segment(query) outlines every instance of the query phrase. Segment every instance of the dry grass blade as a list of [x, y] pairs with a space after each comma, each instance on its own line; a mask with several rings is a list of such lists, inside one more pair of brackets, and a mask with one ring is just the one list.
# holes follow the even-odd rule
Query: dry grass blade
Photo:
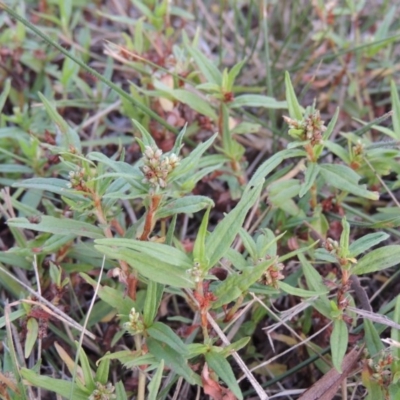
[[349, 306], [350, 307], [347, 307], [348, 310], [358, 314], [359, 315], [372, 321], [400, 330], [400, 324], [397, 323], [392, 320], [386, 316], [379, 314], [375, 313]]
[[[232, 355], [239, 366], [251, 384], [261, 400], [268, 400], [269, 398], [267, 394], [266, 394], [264, 390], [255, 378], [237, 352], [232, 352]], [[226, 336], [218, 325], [211, 316], [211, 315], [207, 313], [207, 319], [222, 341], [226, 345], [230, 344]]]
[[333, 399], [336, 394], [338, 389], [342, 383], [351, 373], [353, 371], [362, 350], [362, 349], [354, 349], [348, 354], [345, 357], [342, 364], [342, 373], [339, 373], [336, 369], [332, 369], [319, 380], [300, 397], [299, 400], [329, 400]]

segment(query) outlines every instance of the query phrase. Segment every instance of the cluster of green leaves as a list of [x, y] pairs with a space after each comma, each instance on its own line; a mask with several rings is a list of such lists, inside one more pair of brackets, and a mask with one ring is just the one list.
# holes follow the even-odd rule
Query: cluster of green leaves
[[[134, 68], [143, 74], [143, 82], [152, 80], [147, 89], [131, 84], [132, 94], [110, 91], [102, 101], [112, 101], [121, 95], [125, 113], [132, 118], [136, 139], [143, 157], [133, 164], [127, 163], [123, 148], [110, 157], [100, 152], [86, 150], [95, 143], [83, 141], [78, 130], [66, 121], [58, 110], [79, 90], [93, 100], [93, 90], [79, 77], [76, 57], [68, 53], [60, 72], [52, 71], [66, 93], [65, 102], [51, 103], [55, 94], [50, 84], [44, 84], [38, 97], [44, 106], [36, 116], [24, 105], [10, 117], [3, 114], [0, 131], [3, 184], [14, 187], [12, 195], [0, 193], [3, 213], [15, 243], [9, 250], [0, 252], [0, 284], [16, 298], [31, 300], [3, 265], [29, 271], [36, 264], [43, 279], [51, 282], [60, 293], [70, 284], [70, 276], [76, 273], [95, 290], [100, 300], [94, 305], [87, 328], [91, 328], [110, 314], [118, 316], [121, 327], [111, 341], [115, 345], [126, 332], [135, 338], [136, 351], [129, 349], [100, 355], [96, 371], [85, 351], [53, 326], [49, 326], [79, 354], [74, 362], [61, 347], [56, 346], [57, 355], [75, 379], [71, 381], [46, 376], [41, 369], [41, 354], [33, 370], [21, 368], [10, 326], [11, 321], [26, 319], [25, 358], [32, 357], [40, 333], [37, 310], [28, 302], [22, 302], [17, 310], [0, 319], [0, 327], [8, 326], [2, 374], [12, 373], [14, 380], [7, 381], [8, 398], [29, 398], [23, 382], [71, 398], [128, 398], [122, 379], [112, 387], [109, 374], [111, 360], [117, 360], [126, 368], [151, 376], [147, 389], [148, 399], [165, 398], [180, 377], [191, 385], [205, 386], [204, 377], [192, 369], [195, 364], [207, 365], [238, 399], [244, 398], [228, 358], [249, 344], [254, 326], [224, 348], [210, 335], [207, 322], [184, 340], [167, 324], [158, 320], [161, 301], [171, 294], [193, 306], [206, 318], [209, 310], [219, 313], [230, 309], [232, 314], [253, 294], [272, 301], [286, 295], [296, 296], [308, 303], [303, 322], [303, 333], [308, 335], [313, 321], [308, 309], [314, 309], [332, 323], [331, 356], [325, 357], [339, 373], [349, 344], [349, 333], [356, 330], [356, 312], [364, 318], [365, 344], [371, 357], [381, 357], [385, 350], [379, 338], [385, 320], [392, 322], [392, 339], [399, 342], [400, 306], [399, 298], [393, 300], [377, 322], [377, 314], [361, 312], [348, 288], [350, 277], [381, 271], [399, 264], [400, 246], [389, 244], [373, 249], [396, 233], [391, 229], [400, 226], [399, 208], [380, 208], [377, 213], [359, 222], [360, 211], [348, 204], [372, 205], [381, 195], [399, 188], [399, 146], [388, 147], [388, 142], [374, 143], [367, 134], [372, 126], [397, 143], [400, 139], [400, 103], [395, 83], [391, 84], [393, 130], [375, 126], [381, 120], [373, 121], [357, 131], [342, 134], [339, 142], [330, 139], [340, 115], [338, 109], [325, 129], [315, 106], [301, 107], [287, 72], [285, 76], [286, 102], [255, 94], [236, 95], [235, 82], [246, 61], [240, 62], [222, 72], [198, 48], [198, 37], [192, 42], [183, 34], [182, 43], [173, 50], [185, 79], [174, 70], [162, 72], [174, 77], [173, 85], [166, 85], [161, 76], [152, 76], [147, 63], [134, 62]], [[237, 167], [245, 151], [234, 135], [255, 130], [256, 125], [246, 121], [232, 128], [228, 119], [244, 107], [278, 109], [288, 109], [289, 135], [295, 138], [286, 149], [278, 152], [259, 165], [247, 183], [239, 179], [235, 189], [240, 192], [240, 201], [210, 232], [208, 228], [213, 201], [205, 196], [191, 194], [200, 179], [216, 171], [242, 176]], [[144, 161], [145, 151], [158, 149], [149, 124], [155, 113], [148, 106], [153, 98], [186, 105], [199, 114], [208, 117], [220, 131], [187, 153], [181, 154], [184, 141], [195, 129], [195, 122], [179, 131], [172, 149], [162, 154], [163, 160], [180, 155], [180, 161], [167, 177], [165, 186], [155, 185], [145, 176]], [[128, 43], [137, 56], [149, 50], [151, 40], [140, 41], [145, 20], [151, 33], [163, 33], [165, 19], [172, 15], [186, 15], [176, 8], [169, 8], [168, 1], [133, 1], [145, 17], [135, 24], [136, 41]], [[342, 232], [338, 242], [328, 240], [329, 222], [321, 204], [321, 193], [326, 193], [348, 212], [341, 222]], [[191, 251], [186, 251], [176, 236], [178, 215], [190, 216], [205, 210]], [[244, 228], [245, 218], [263, 194], [267, 192], [270, 215], [254, 236]], [[294, 252], [279, 254], [279, 245], [287, 240], [286, 232], [304, 223], [326, 243], [317, 242], [309, 235]], [[362, 379], [372, 398], [383, 398], [386, 390], [395, 394], [398, 389], [399, 364], [397, 360], [391, 364], [393, 380], [386, 389], [367, 370]], [[51, 20], [66, 34], [77, 24], [71, 2], [60, 2], [59, 14]], [[286, 172], [281, 163], [305, 160], [304, 179], [278, 179]], [[54, 143], [45, 143], [37, 132], [45, 129], [43, 123], [34, 129], [26, 122], [47, 117], [46, 127], [57, 132]], [[340, 273], [334, 277], [335, 288], [328, 284], [316, 267], [324, 264], [335, 265]], [[121, 199], [145, 212], [133, 223], [127, 222]], [[106, 277], [96, 282], [92, 271], [103, 267], [111, 271], [120, 271], [120, 283]], [[130, 272], [140, 284], [135, 299], [123, 293]], [[281, 273], [285, 261], [297, 257], [302, 267], [286, 278]], [[0, 97], [0, 108], [9, 100], [15, 104], [17, 92], [7, 82]], [[352, 230], [359, 227], [387, 230], [362, 235], [355, 240], [350, 239]], [[222, 264], [229, 266], [227, 279], [219, 280], [211, 270]], [[367, 189], [379, 184], [391, 172], [395, 178], [378, 192]], [[98, 85], [99, 92], [107, 86], [116, 89], [105, 73]], [[24, 41], [25, 25], [19, 22], [18, 38]], [[42, 265], [49, 256], [53, 257], [47, 274]], [[285, 233], [278, 234], [266, 226], [270, 223]], [[48, 59], [35, 71], [40, 75], [47, 66]], [[238, 237], [244, 249], [232, 245]], [[326, 159], [333, 154], [338, 162], [330, 163]], [[57, 157], [57, 162], [49, 165], [49, 157]], [[392, 353], [395, 359], [400, 356], [396, 348]], [[216, 322], [222, 326], [226, 323], [220, 318]], [[323, 373], [327, 367], [318, 365]]]

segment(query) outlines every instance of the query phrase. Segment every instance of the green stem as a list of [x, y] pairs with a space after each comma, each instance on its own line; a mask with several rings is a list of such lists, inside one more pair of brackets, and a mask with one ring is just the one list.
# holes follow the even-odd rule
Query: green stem
[[178, 130], [169, 124], [153, 111], [132, 97], [118, 86], [103, 76], [95, 70], [76, 57], [41, 31], [28, 21], [2, 2], [0, 2], [0, 8], [3, 8], [7, 13], [30, 29], [45, 41], [45, 42], [54, 47], [81, 67], [88, 72], [104, 83], [116, 92], [122, 97], [133, 104], [141, 111], [161, 124], [165, 128], [178, 135]]
[[[138, 371], [139, 369], [138, 389], [137, 396], [137, 400], [145, 400], [146, 379], [146, 375], [145, 374], [141, 369], [139, 366]], [[137, 333], [134, 337], [135, 345], [137, 351], [140, 351], [142, 347], [142, 336], [138, 334]]]

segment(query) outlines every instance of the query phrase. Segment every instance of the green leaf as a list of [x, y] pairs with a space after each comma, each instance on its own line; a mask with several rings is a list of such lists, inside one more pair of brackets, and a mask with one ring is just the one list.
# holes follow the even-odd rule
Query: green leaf
[[264, 183], [266, 176], [276, 168], [280, 164], [281, 164], [284, 158], [284, 152], [280, 151], [269, 158], [259, 166], [253, 176], [249, 181], [248, 186], [256, 186], [260, 184]]
[[209, 260], [209, 268], [213, 267], [225, 254], [230, 247], [238, 232], [249, 210], [257, 200], [262, 188], [261, 185], [259, 186], [247, 191], [243, 194], [242, 198], [236, 206], [217, 226], [211, 234], [206, 238], [206, 253]]
[[[98, 367], [96, 372], [95, 379], [96, 382], [100, 382], [102, 385], [106, 385], [108, 381], [110, 363], [110, 359], [106, 358], [101, 360]], [[106, 355], [111, 353], [107, 352]]]
[[164, 360], [161, 360], [159, 365], [155, 373], [152, 377], [150, 382], [148, 385], [148, 395], [147, 399], [150, 400], [157, 400], [157, 395], [160, 388], [160, 386], [163, 374], [164, 366]]
[[358, 181], [362, 178], [354, 171], [350, 168], [346, 166], [337, 164], [321, 164], [320, 167], [320, 172], [324, 179], [327, 184], [339, 189], [343, 191], [351, 193], [355, 195], [373, 200], [379, 200], [379, 192], [372, 192], [365, 189], [365, 185], [358, 185]]
[[260, 124], [248, 122], [244, 121], [235, 126], [231, 131], [231, 134], [242, 134], [257, 133], [261, 129], [261, 125]]
[[118, 381], [115, 386], [116, 390], [116, 395], [118, 400], [128, 400], [128, 398], [123, 384], [122, 381]]
[[[100, 286], [98, 292], [99, 298], [107, 304], [114, 308], [122, 315], [128, 315], [132, 308], [138, 308], [134, 300], [124, 294], [123, 291], [113, 288], [109, 286]], [[84, 280], [95, 288], [97, 286], [97, 282], [86, 274], [81, 271], [80, 275]]]
[[319, 292], [324, 292], [324, 291], [328, 292], [327, 288], [323, 282], [323, 278], [318, 272], [305, 257], [301, 252], [298, 256], [301, 263], [303, 271], [308, 287], [314, 291]]
[[268, 188], [268, 195], [269, 203], [276, 207], [280, 208], [288, 201], [299, 194], [300, 188], [300, 184], [298, 180], [294, 179], [288, 179], [290, 180], [285, 180], [273, 182]]
[[191, 384], [200, 383], [198, 378], [194, 372], [190, 368], [186, 360], [181, 354], [170, 347], [168, 345], [150, 337], [146, 341], [150, 353], [160, 362], [164, 360], [166, 365], [172, 370]]
[[244, 246], [253, 260], [255, 260], [259, 254], [258, 250], [257, 252], [257, 247], [255, 242], [251, 235], [248, 233], [246, 229], [240, 227], [239, 234], [242, 240]]
[[287, 109], [288, 105], [286, 101], [279, 101], [274, 98], [266, 96], [253, 94], [249, 94], [245, 95], [242, 95], [234, 98], [234, 100], [228, 104], [230, 108], [253, 107], [261, 107], [271, 109]]
[[84, 391], [78, 388], [76, 384], [66, 380], [52, 378], [47, 376], [37, 374], [33, 371], [25, 368], [21, 368], [21, 376], [29, 382], [34, 386], [42, 388], [58, 394], [61, 396], [66, 397], [71, 391], [71, 389], [73, 386], [74, 400], [87, 400], [90, 393], [89, 391]]
[[36, 342], [38, 337], [39, 327], [37, 320], [34, 318], [28, 318], [27, 325], [27, 330], [25, 344], [24, 354], [25, 358], [29, 357]]
[[[26, 310], [22, 308], [16, 311], [15, 311], [8, 315], [8, 320], [11, 322], [22, 317], [26, 315], [27, 311]], [[6, 318], [7, 317], [3, 316], [1, 317], [0, 318], [0, 329], [3, 329], [6, 325]]]
[[356, 275], [360, 275], [383, 270], [399, 264], [400, 260], [400, 245], [389, 245], [372, 251], [368, 253], [358, 261], [358, 263], [352, 268], [352, 273]]
[[82, 370], [84, 383], [86, 388], [91, 392], [96, 388], [95, 382], [93, 376], [92, 371], [90, 367], [89, 360], [85, 352], [81, 347], [79, 350], [79, 357]]
[[303, 184], [302, 184], [300, 189], [299, 196], [301, 198], [308, 192], [314, 183], [318, 175], [319, 171], [319, 166], [318, 164], [313, 162], [309, 162], [307, 166], [307, 168], [305, 172], [305, 178]]
[[72, 192], [67, 186], [68, 181], [63, 179], [53, 178], [33, 178], [24, 180], [20, 182], [13, 183], [13, 187], [19, 187], [29, 189], [43, 190], [62, 195], [76, 198], [78, 197], [83, 198], [82, 196], [71, 192]]
[[164, 285], [151, 281], [149, 281], [146, 292], [146, 296], [143, 311], [143, 319], [145, 326], [152, 326], [153, 322], [157, 315], [158, 309], [161, 302], [162, 297], [164, 290]]
[[337, 107], [336, 111], [333, 117], [329, 123], [327, 127], [327, 128], [323, 134], [323, 141], [327, 141], [332, 133], [335, 126], [338, 118], [339, 116], [339, 107]]
[[229, 92], [232, 91], [234, 83], [237, 77], [245, 64], [247, 60], [245, 59], [236, 64], [230, 69], [228, 73], [227, 86], [223, 88], [224, 90]]
[[9, 93], [11, 86], [11, 80], [12, 79], [8, 78], [4, 81], [3, 82], [3, 88], [2, 92], [0, 96], [0, 113], [2, 112], [3, 108], [9, 94]]
[[160, 322], [155, 322], [152, 326], [147, 329], [149, 336], [154, 338], [161, 342], [166, 344], [183, 356], [185, 357], [188, 352], [186, 346], [173, 330], [168, 326]]
[[347, 221], [345, 216], [342, 219], [342, 227], [343, 229], [340, 238], [339, 247], [340, 245], [340, 253], [342, 257], [347, 257], [348, 253], [349, 244], [350, 230], [350, 225]]
[[[365, 341], [369, 353], [372, 357], [376, 355], [382, 350], [384, 349], [384, 345], [381, 341], [380, 336], [377, 330], [373, 324], [369, 319], [365, 318], [364, 318], [363, 322], [364, 322]], [[393, 328], [392, 331], [394, 330]]]
[[237, 382], [237, 380], [228, 361], [218, 352], [212, 350], [205, 354], [206, 361], [209, 367], [226, 383], [228, 387], [238, 399], [244, 399], [240, 388]]
[[210, 212], [211, 208], [207, 208], [202, 220], [194, 245], [193, 250], [193, 256], [194, 262], [199, 262], [202, 269], [207, 267], [206, 250], [205, 243], [207, 234], [207, 230]]
[[81, 145], [79, 136], [76, 131], [69, 127], [67, 123], [61, 116], [57, 111], [53, 105], [47, 100], [43, 94], [39, 92], [38, 95], [43, 103], [46, 110], [52, 120], [57, 126], [61, 132], [61, 136], [59, 138], [60, 143], [57, 143], [69, 151], [72, 148], [76, 149], [79, 152], [81, 152]]
[[381, 242], [390, 238], [390, 235], [384, 232], [375, 232], [366, 235], [358, 239], [352, 243], [349, 247], [349, 255], [352, 257], [356, 257], [360, 254], [368, 250], [372, 247], [380, 243]]
[[154, 260], [155, 262], [162, 261], [170, 262], [180, 268], [192, 268], [192, 261], [183, 251], [168, 245], [155, 242], [149, 242], [131, 239], [117, 238], [112, 238], [110, 239], [100, 239], [95, 241], [96, 244], [103, 245], [112, 246], [131, 249], [155, 259]]
[[234, 273], [230, 275], [221, 283], [217, 287], [214, 292], [217, 299], [213, 304], [211, 308], [218, 308], [235, 300], [251, 287], [250, 286], [260, 279], [263, 273], [277, 260], [271, 259], [263, 262], [256, 266], [244, 269], [241, 274]]
[[176, 89], [168, 92], [178, 101], [187, 105], [195, 111], [208, 117], [216, 121], [217, 116], [214, 110], [207, 101], [196, 94], [188, 91], [184, 89]]
[[330, 339], [332, 362], [337, 371], [341, 373], [342, 371], [342, 362], [347, 350], [348, 342], [348, 330], [345, 322], [341, 319], [336, 319], [333, 323], [333, 328], [332, 333]]
[[180, 198], [171, 200], [160, 208], [158, 209], [156, 214], [157, 218], [163, 218], [167, 217], [171, 215], [180, 214], [190, 214], [195, 213], [203, 209], [215, 206], [214, 203], [210, 198], [205, 196], [190, 195]]
[[400, 140], [400, 101], [397, 89], [396, 83], [392, 80], [391, 83], [391, 96], [393, 112], [392, 118], [393, 126], [394, 133], [397, 140]]
[[142, 145], [146, 146], [153, 146], [157, 147], [155, 140], [153, 138], [143, 125], [139, 124], [141, 123], [134, 119], [132, 119], [133, 124], [134, 124], [141, 134], [141, 141], [138, 141], [139, 144], [143, 153], [145, 149]]
[[210, 82], [221, 86], [222, 82], [222, 74], [214, 64], [202, 53], [197, 49], [191, 46], [187, 45], [186, 48], [196, 63], [202, 73], [206, 79]]
[[100, 228], [88, 223], [71, 219], [62, 219], [49, 216], [42, 216], [39, 223], [32, 223], [25, 218], [10, 218], [7, 222], [8, 226], [24, 229], [28, 229], [40, 232], [46, 232], [61, 235], [74, 235], [78, 237], [98, 238], [102, 238], [103, 234]]
[[[396, 346], [392, 346], [392, 354], [394, 358], [394, 360], [392, 366], [392, 371], [393, 375], [398, 375], [400, 372], [400, 348]], [[394, 311], [393, 320], [398, 324], [400, 324], [400, 295], [397, 295]], [[393, 328], [391, 330], [391, 339], [399, 343], [400, 343], [400, 330]]]
[[167, 245], [153, 242], [149, 242], [127, 239], [117, 239], [103, 239], [96, 241], [95, 248], [111, 258], [126, 261], [136, 270], [141, 274], [149, 279], [162, 284], [185, 288], [193, 287], [194, 284], [187, 272], [193, 267], [191, 260], [186, 254], [179, 250]]
[[289, 73], [286, 70], [285, 75], [286, 97], [286, 99], [289, 111], [289, 116], [293, 119], [300, 121], [303, 119], [302, 110], [301, 106], [298, 102], [294, 89], [292, 85]]
[[171, 182], [181, 177], [185, 174], [189, 172], [193, 174], [193, 170], [197, 169], [202, 156], [205, 151], [211, 146], [218, 135], [218, 133], [216, 133], [205, 142], [199, 145], [190, 153], [188, 157], [184, 158], [177, 167], [169, 176], [168, 181]]
[[285, 292], [289, 294], [301, 297], [311, 297], [323, 295], [327, 293], [328, 293], [328, 289], [326, 287], [324, 291], [311, 291], [299, 288], [294, 287], [284, 282], [280, 281], [278, 283], [279, 288]]

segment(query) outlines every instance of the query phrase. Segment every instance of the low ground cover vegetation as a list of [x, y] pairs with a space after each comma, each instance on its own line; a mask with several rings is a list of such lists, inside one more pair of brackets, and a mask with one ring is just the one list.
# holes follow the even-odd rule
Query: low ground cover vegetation
[[399, 20], [400, 6], [392, 1], [253, 1], [227, 0], [25, 1], [0, 2], [0, 311], [0, 398], [5, 399], [242, 399], [282, 397], [292, 399], [397, 399], [400, 392], [400, 299], [399, 293], [400, 231], [400, 179]]

